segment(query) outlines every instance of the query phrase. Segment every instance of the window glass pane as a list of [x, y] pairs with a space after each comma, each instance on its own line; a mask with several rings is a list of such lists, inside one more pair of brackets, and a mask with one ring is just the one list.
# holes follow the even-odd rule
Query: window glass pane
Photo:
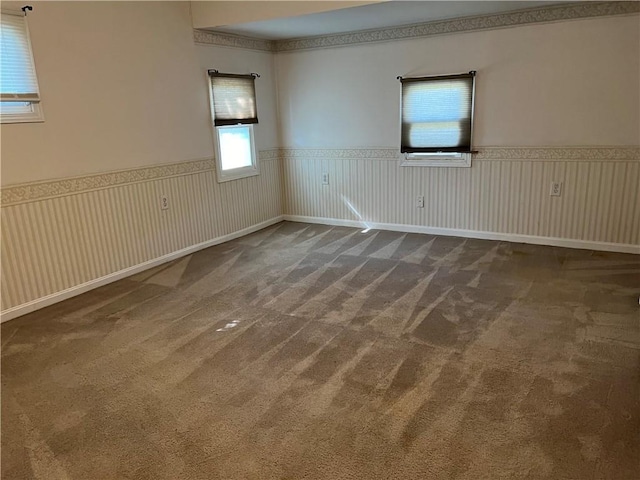
[[33, 112], [33, 104], [29, 102], [0, 102], [0, 114], [27, 114]]
[[462, 122], [434, 122], [430, 123], [422, 123], [414, 124], [409, 126], [409, 139], [412, 145], [418, 146], [439, 147], [454, 147], [460, 144], [463, 128]]
[[422, 157], [426, 158], [433, 157], [439, 158], [438, 157], [458, 158], [462, 157], [463, 153], [449, 152], [419, 152], [409, 154], [413, 157]]
[[249, 126], [235, 126], [231, 127], [217, 127], [221, 159], [222, 171], [252, 166], [253, 162], [252, 159], [251, 134]]

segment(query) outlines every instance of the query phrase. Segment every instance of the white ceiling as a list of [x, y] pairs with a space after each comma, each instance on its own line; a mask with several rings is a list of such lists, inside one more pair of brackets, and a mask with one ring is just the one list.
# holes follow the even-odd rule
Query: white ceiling
[[299, 16], [217, 27], [213, 30], [223, 32], [274, 40], [333, 34], [354, 31], [412, 24], [461, 17], [491, 14], [569, 2], [567, 0], [561, 1], [436, 1], [423, 0], [403, 1], [395, 0], [373, 4]]

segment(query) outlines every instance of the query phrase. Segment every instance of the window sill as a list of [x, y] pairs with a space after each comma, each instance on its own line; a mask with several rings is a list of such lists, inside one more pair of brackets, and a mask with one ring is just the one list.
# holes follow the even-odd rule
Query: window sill
[[4, 114], [0, 114], [0, 124], [25, 123], [41, 123], [45, 121], [43, 113], [41, 108], [34, 108], [34, 112], [24, 113]]
[[442, 167], [465, 168], [471, 167], [471, 153], [463, 153], [458, 155], [446, 155], [448, 154], [436, 155], [406, 154], [401, 158], [400, 166], [405, 167]]
[[217, 170], [218, 183], [223, 183], [225, 182], [259, 175], [259, 170], [256, 165], [256, 167], [250, 167], [239, 169], [231, 170], [226, 172]]

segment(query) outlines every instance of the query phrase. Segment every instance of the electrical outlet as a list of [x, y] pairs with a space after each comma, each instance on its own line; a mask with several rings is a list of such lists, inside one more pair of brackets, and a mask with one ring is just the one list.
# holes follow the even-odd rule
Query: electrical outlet
[[322, 184], [325, 185], [329, 185], [329, 174], [327, 173], [322, 173]]
[[419, 208], [424, 208], [424, 196], [422, 195], [420, 195], [416, 197], [416, 207]]
[[551, 184], [550, 192], [550, 196], [561, 196], [562, 188], [562, 182], [558, 182], [552, 181]]
[[168, 198], [166, 195], [162, 195], [160, 201], [160, 206], [161, 210], [167, 210], [169, 207], [169, 203]]

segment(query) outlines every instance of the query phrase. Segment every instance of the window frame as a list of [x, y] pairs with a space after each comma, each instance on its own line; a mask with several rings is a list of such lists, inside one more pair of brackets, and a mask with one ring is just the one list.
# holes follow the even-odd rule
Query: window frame
[[39, 90], [40, 89], [33, 51], [28, 23], [25, 12], [6, 8], [0, 8], [0, 15], [9, 15], [21, 17], [23, 24], [32, 67], [38, 89], [38, 101], [33, 101], [25, 100], [24, 102], [29, 104], [31, 111], [22, 113], [2, 113], [0, 109], [0, 124], [31, 123], [40, 123], [45, 121]]
[[[470, 168], [472, 165], [472, 156], [474, 152], [461, 152], [444, 151], [440, 152], [401, 152], [400, 167], [437, 167]], [[476, 71], [471, 71], [467, 74], [439, 75], [422, 77], [426, 80], [424, 81], [449, 78], [465, 75], [472, 75], [472, 80], [470, 118], [470, 145], [473, 145], [474, 122], [475, 106]], [[399, 116], [400, 134], [402, 137], [403, 105], [403, 92], [401, 83], [400, 94], [400, 103]], [[399, 81], [403, 77], [398, 77]]]
[[[207, 70], [207, 79], [209, 94], [210, 111], [212, 131], [212, 135], [215, 148], [216, 173], [218, 183], [226, 182], [259, 175], [260, 173], [257, 151], [256, 151], [254, 127], [255, 123], [241, 123], [215, 126], [215, 115], [213, 89], [212, 75], [211, 74], [212, 70]], [[224, 170], [222, 164], [221, 144], [219, 135], [221, 130], [227, 128], [237, 127], [239, 126], [248, 127], [250, 136], [250, 149], [252, 162], [250, 166]]]

